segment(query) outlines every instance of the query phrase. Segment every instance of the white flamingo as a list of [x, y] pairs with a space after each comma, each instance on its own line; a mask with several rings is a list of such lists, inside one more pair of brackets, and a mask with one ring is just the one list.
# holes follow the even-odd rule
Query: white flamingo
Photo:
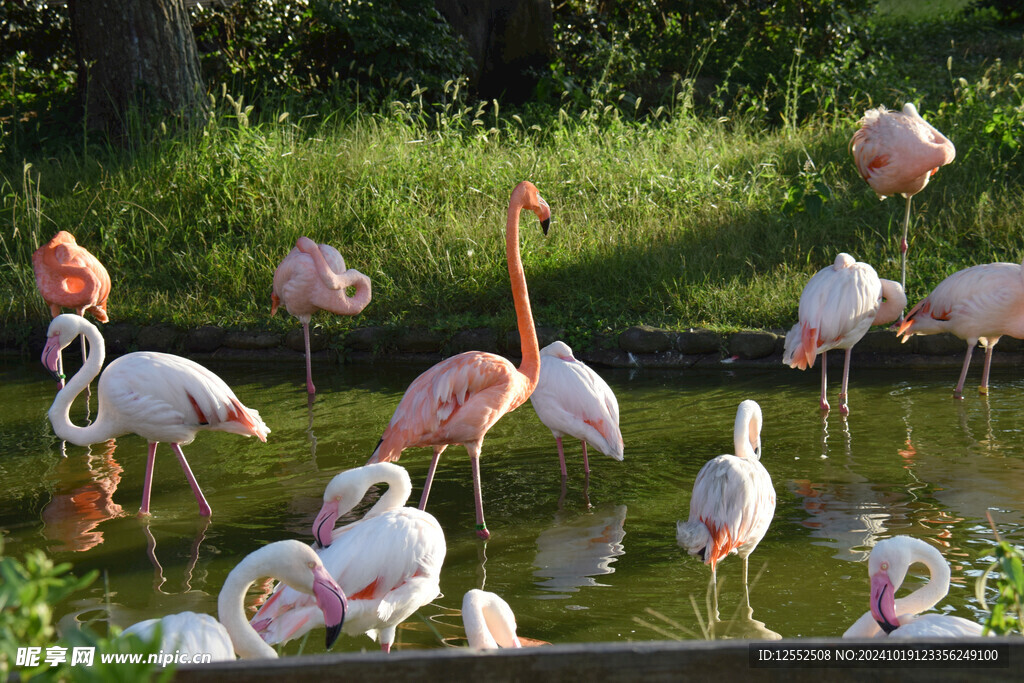
[[743, 561], [743, 582], [746, 589], [748, 581], [748, 558], [764, 536], [774, 515], [776, 498], [770, 475], [760, 462], [762, 411], [756, 401], [746, 400], [739, 405], [734, 427], [735, 455], [725, 454], [712, 459], [702, 467], [694, 483], [688, 521], [677, 523], [677, 543], [690, 554], [699, 557], [712, 568], [712, 578], [716, 583], [716, 564], [729, 554], [738, 554]]
[[507, 648], [519, 648], [523, 646], [516, 634], [517, 627], [514, 613], [509, 605], [500, 597], [494, 593], [473, 588], [465, 594], [462, 605], [462, 617], [467, 636], [469, 647], [475, 650]]
[[848, 415], [847, 392], [852, 347], [862, 339], [872, 325], [886, 324], [897, 319], [906, 305], [906, 298], [901, 284], [880, 278], [869, 264], [858, 262], [848, 254], [840, 252], [833, 264], [821, 270], [812, 277], [802, 291], [799, 307], [799, 321], [786, 336], [782, 363], [794, 368], [805, 369], [813, 366], [817, 355], [822, 354], [820, 408], [827, 412], [830, 407], [826, 397], [827, 351], [835, 348], [846, 349], [840, 396], [840, 412]]
[[326, 647], [330, 647], [340, 632], [346, 611], [344, 594], [327, 572], [316, 553], [308, 546], [293, 540], [285, 540], [266, 545], [245, 557], [229, 574], [220, 593], [218, 604], [219, 621], [210, 615], [185, 612], [140, 622], [126, 629], [124, 634], [134, 634], [145, 640], [153, 639], [155, 629], [160, 626], [162, 651], [188, 653], [191, 659], [201, 654], [211, 654], [211, 661], [234, 660], [236, 655], [245, 658], [277, 658], [277, 652], [264, 642], [246, 620], [243, 601], [247, 590], [258, 579], [272, 577], [311, 597], [327, 624]]
[[[349, 598], [344, 630], [349, 635], [365, 634], [380, 641], [382, 650], [388, 653], [394, 640], [397, 625], [440, 594], [439, 577], [446, 550], [444, 534], [436, 519], [428, 513], [405, 505], [412, 489], [406, 469], [392, 463], [376, 463], [342, 472], [329, 483], [324, 494], [324, 504], [314, 524], [314, 535], [323, 547], [318, 553], [328, 571], [337, 581]], [[280, 585], [251, 621], [264, 640], [272, 644], [290, 640], [322, 624], [322, 618], [307, 596]], [[358, 504], [372, 485], [385, 482], [389, 488], [363, 518], [334, 530], [335, 521]]]
[[202, 516], [210, 516], [211, 510], [181, 450], [180, 444], [189, 444], [200, 430], [215, 430], [256, 437], [265, 442], [270, 431], [256, 410], [245, 407], [222, 379], [199, 364], [175, 355], [152, 352], [132, 352], [111, 362], [99, 380], [97, 418], [90, 426], [80, 427], [70, 423], [70, 407], [77, 396], [100, 372], [105, 356], [103, 337], [94, 325], [77, 314], [62, 314], [53, 319], [49, 326], [42, 358], [43, 365], [56, 375], [61, 351], [81, 334], [86, 338], [92, 351], [81, 368], [57, 394], [48, 415], [57, 436], [76, 445], [85, 446], [127, 434], [136, 433], [150, 442], [140, 515], [148, 515], [157, 442], [169, 442], [190, 484]]
[[[843, 634], [844, 638], [872, 638], [889, 636], [896, 638], [981, 636], [983, 630], [980, 625], [960, 617], [940, 614], [919, 615], [920, 612], [931, 608], [947, 595], [951, 571], [948, 564], [939, 551], [922, 540], [907, 536], [896, 536], [878, 542], [872, 550], [868, 562], [868, 570], [871, 582], [870, 609]], [[900, 588], [910, 566], [918, 562], [922, 563], [929, 569], [930, 579], [928, 583], [904, 598], [894, 599], [895, 592]]]
[[574, 358], [571, 348], [563, 342], [557, 341], [540, 350], [541, 362], [540, 378], [530, 400], [541, 422], [551, 430], [556, 440], [562, 478], [567, 477], [562, 437], [569, 436], [579, 439], [582, 445], [585, 475], [590, 472], [587, 448], [588, 442], [604, 454], [618, 461], [623, 461], [624, 444], [619, 425], [619, 411], [616, 397], [606, 382], [588, 366]]

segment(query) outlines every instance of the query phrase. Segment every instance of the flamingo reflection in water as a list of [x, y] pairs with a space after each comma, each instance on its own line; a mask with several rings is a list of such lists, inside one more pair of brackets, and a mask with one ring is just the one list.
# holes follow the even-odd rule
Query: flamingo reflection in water
[[113, 439], [95, 445], [97, 452], [93, 453], [91, 449], [84, 457], [85, 471], [78, 468], [82, 461], [77, 458], [60, 460], [55, 472], [59, 479], [57, 490], [42, 511], [43, 536], [59, 544], [48, 547], [49, 552], [84, 552], [103, 543], [103, 532], [96, 530], [101, 523], [124, 515], [123, 507], [113, 502], [113, 496], [120, 482], [123, 467], [112, 457], [117, 444]]
[[534, 576], [539, 578], [537, 585], [543, 590], [563, 594], [546, 596], [550, 598], [568, 597], [563, 593], [576, 592], [582, 586], [604, 586], [595, 577], [614, 573], [615, 569], [611, 565], [617, 557], [624, 554], [623, 540], [625, 535], [624, 525], [627, 509], [626, 505], [600, 504], [586, 513], [575, 515], [561, 510], [556, 514], [554, 524], [538, 536], [537, 542], [538, 550], [534, 562], [536, 569]]

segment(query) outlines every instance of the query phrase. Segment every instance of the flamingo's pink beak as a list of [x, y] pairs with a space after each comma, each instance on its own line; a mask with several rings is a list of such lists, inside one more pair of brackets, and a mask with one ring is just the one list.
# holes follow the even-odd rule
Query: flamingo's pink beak
[[347, 610], [347, 600], [343, 591], [322, 565], [317, 565], [313, 570], [314, 575], [313, 592], [318, 606], [323, 613], [326, 632], [326, 648], [330, 648], [339, 636]]
[[870, 610], [875, 620], [887, 634], [892, 632], [900, 626], [895, 610], [894, 589], [886, 571], [882, 570], [871, 576]]
[[324, 503], [314, 522], [313, 529], [313, 534], [319, 545], [323, 548], [329, 547], [332, 541], [332, 536], [338, 515], [338, 500], [333, 500]]
[[54, 376], [58, 383], [58, 389], [64, 388], [64, 378], [60, 371], [60, 353], [61, 349], [59, 335], [55, 335], [48, 337], [41, 357], [41, 361], [46, 369]]

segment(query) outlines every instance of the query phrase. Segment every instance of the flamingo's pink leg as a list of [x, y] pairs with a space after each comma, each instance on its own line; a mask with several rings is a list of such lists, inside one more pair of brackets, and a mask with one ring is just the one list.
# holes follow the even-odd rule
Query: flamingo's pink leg
[[438, 462], [441, 455], [447, 446], [435, 447], [433, 458], [430, 465], [421, 496], [419, 507], [420, 510], [424, 510], [427, 502]]
[[146, 471], [143, 484], [143, 495], [142, 502], [138, 515], [149, 515], [150, 502], [152, 479], [155, 461], [155, 454], [158, 442], [150, 442], [148, 445], [148, 450]]
[[848, 379], [851, 359], [852, 347], [845, 350], [844, 366], [840, 397], [840, 410], [841, 414], [845, 415], [849, 414], [849, 410], [847, 402]]
[[209, 517], [211, 514], [211, 509], [202, 493], [197, 481], [192, 472], [178, 443], [172, 443], [171, 446], [177, 456], [183, 470], [189, 482], [195, 497], [199, 506], [199, 512], [202, 517]]
[[490, 535], [485, 522], [483, 512], [481, 482], [480, 476], [479, 455], [480, 449], [478, 443], [472, 446], [467, 444], [467, 449], [469, 452], [472, 470], [476, 512], [476, 527], [477, 535], [483, 540], [489, 539]]
[[583, 454], [585, 475], [589, 475], [590, 471], [586, 441], [581, 440]]
[[827, 367], [827, 352], [821, 352], [821, 384], [820, 407], [823, 412], [827, 412], [830, 410], [830, 406], [827, 400], [826, 395]]
[[560, 437], [556, 437], [556, 443], [559, 456], [560, 465], [561, 471], [561, 475], [563, 479], [567, 479], [567, 471], [564, 454], [562, 438]]
[[976, 340], [969, 340], [967, 350], [958, 383], [954, 390], [954, 398], [959, 399], [963, 398], [962, 392], [973, 351], [974, 344], [976, 343]]
[[316, 390], [311, 377], [311, 354], [309, 328], [309, 321], [305, 320], [302, 323], [304, 338], [306, 362], [307, 378], [307, 392], [312, 395], [316, 392]]
[[983, 395], [988, 395], [988, 385], [990, 368], [995, 342], [990, 342], [987, 347], [981, 382], [979, 389], [979, 393]]

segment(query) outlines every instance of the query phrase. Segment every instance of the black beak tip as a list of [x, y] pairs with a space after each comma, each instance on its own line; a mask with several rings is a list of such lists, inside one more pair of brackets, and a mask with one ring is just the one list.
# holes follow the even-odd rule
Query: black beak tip
[[890, 624], [884, 620], [876, 620], [876, 622], [880, 627], [887, 635], [890, 634], [897, 629], [898, 626]]
[[340, 635], [343, 621], [335, 625], [326, 628], [326, 648], [330, 649]]
[[549, 230], [550, 224], [550, 218], [540, 221], [542, 229], [544, 235], [547, 235]]

